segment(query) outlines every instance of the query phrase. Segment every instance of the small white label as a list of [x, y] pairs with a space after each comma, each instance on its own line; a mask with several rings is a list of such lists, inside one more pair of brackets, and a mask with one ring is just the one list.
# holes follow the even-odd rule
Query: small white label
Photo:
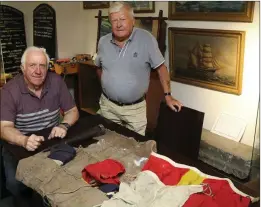
[[215, 122], [211, 130], [211, 132], [230, 139], [238, 142], [240, 141], [242, 137], [246, 127], [247, 123], [244, 119], [240, 118], [224, 113], [221, 113]]

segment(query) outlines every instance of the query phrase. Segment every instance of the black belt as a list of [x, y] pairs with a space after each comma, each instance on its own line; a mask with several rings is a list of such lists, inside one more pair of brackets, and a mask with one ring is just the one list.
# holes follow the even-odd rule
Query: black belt
[[119, 106], [125, 106], [137, 104], [143, 101], [144, 99], [145, 101], [145, 97], [144, 96], [141, 98], [133, 102], [129, 103], [123, 103], [113, 100], [107, 96], [104, 92], [101, 93], [110, 101]]

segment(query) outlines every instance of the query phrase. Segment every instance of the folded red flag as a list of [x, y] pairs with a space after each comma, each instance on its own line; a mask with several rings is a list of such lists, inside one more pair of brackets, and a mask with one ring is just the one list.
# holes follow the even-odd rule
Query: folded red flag
[[93, 180], [94, 180], [101, 183], [105, 183], [118, 184], [120, 183], [119, 179], [119, 175], [125, 172], [125, 169], [123, 165], [119, 162], [115, 160], [111, 159], [106, 159], [106, 160], [92, 164], [86, 166], [82, 171], [82, 175], [83, 179], [89, 183]]

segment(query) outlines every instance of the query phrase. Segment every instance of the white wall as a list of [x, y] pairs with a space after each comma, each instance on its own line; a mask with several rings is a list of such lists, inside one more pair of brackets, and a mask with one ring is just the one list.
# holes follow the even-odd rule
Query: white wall
[[[172, 89], [174, 97], [182, 101], [184, 105], [197, 110], [205, 112], [204, 128], [211, 129], [216, 119], [220, 113], [224, 112], [244, 118], [248, 123], [247, 127], [241, 142], [249, 145], [253, 144], [256, 117], [258, 105], [259, 89], [259, 2], [255, 3], [254, 19], [252, 23], [224, 22], [196, 21], [167, 21], [170, 27], [214, 29], [239, 30], [246, 31], [245, 48], [245, 52], [242, 93], [240, 96], [224, 93], [175, 82], [172, 82]], [[95, 17], [98, 13], [98, 9], [92, 10], [84, 10], [81, 2], [44, 2], [52, 6], [56, 12], [57, 33], [58, 57], [62, 58], [66, 57], [70, 57], [80, 53], [95, 53], [96, 48], [97, 30], [97, 20]], [[42, 2], [2, 2], [2, 4], [12, 6], [24, 12], [26, 34], [28, 46], [33, 45], [33, 9]], [[153, 14], [139, 14], [136, 16], [157, 16], [159, 9], [162, 9], [165, 17], [168, 13], [168, 2], [156, 2], [156, 12]], [[168, 50], [166, 53], [166, 63], [168, 66]], [[107, 15], [107, 9], [103, 9], [103, 15]]]

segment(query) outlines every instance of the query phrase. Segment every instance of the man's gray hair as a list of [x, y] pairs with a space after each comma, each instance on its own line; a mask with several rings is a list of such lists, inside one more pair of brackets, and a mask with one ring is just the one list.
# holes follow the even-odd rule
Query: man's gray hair
[[46, 61], [47, 65], [47, 69], [49, 64], [50, 59], [48, 53], [47, 55], [46, 50], [47, 49], [38, 47], [32, 46], [31, 46], [27, 48], [24, 52], [21, 59], [21, 64], [23, 67], [26, 61], [26, 58], [28, 53], [34, 51], [39, 51], [43, 53], [46, 57], [47, 63]]
[[129, 12], [130, 16], [134, 18], [134, 13], [133, 8], [129, 3], [121, 1], [122, 2], [114, 2], [110, 5], [109, 12], [109, 16], [112, 13], [118, 12], [123, 8], [127, 9]]

